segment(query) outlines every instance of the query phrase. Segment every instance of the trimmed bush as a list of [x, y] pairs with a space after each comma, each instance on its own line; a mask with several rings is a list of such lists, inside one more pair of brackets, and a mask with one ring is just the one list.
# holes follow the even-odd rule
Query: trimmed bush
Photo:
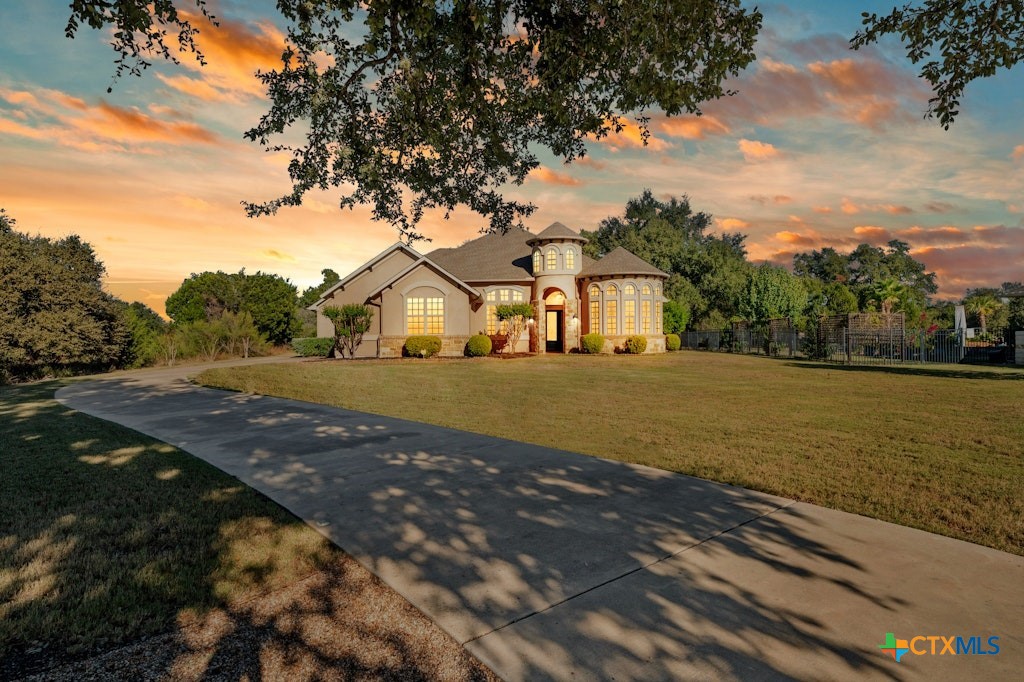
[[403, 348], [403, 354], [409, 357], [431, 357], [440, 352], [442, 346], [442, 342], [440, 338], [435, 336], [413, 336], [408, 337]]
[[669, 351], [676, 351], [680, 350], [681, 346], [681, 339], [679, 335], [675, 334], [666, 334], [666, 349]]
[[466, 346], [465, 355], [472, 357], [480, 357], [490, 354], [492, 347], [491, 339], [485, 335], [473, 335], [468, 341]]
[[334, 339], [330, 337], [310, 337], [306, 338], [293, 338], [290, 344], [293, 351], [298, 355], [302, 357], [326, 357], [330, 351], [334, 343]]
[[647, 344], [647, 340], [645, 336], [641, 335], [634, 335], [628, 337], [625, 342], [623, 348], [626, 353], [631, 354], [641, 354], [646, 350]]
[[591, 354], [597, 354], [602, 352], [605, 343], [605, 339], [601, 334], [595, 333], [590, 333], [582, 336], [581, 339], [581, 347], [584, 353]]

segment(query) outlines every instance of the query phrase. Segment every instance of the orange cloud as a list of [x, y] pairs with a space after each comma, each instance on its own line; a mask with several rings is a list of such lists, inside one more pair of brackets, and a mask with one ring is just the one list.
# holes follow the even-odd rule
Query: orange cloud
[[206, 144], [216, 144], [221, 140], [216, 134], [196, 124], [179, 122], [169, 123], [147, 115], [134, 108], [124, 108], [102, 102], [98, 106], [90, 111], [88, 116], [70, 120], [71, 124], [83, 130], [111, 140], [158, 142], [178, 145], [188, 141]]
[[703, 115], [701, 116], [688, 116], [673, 118], [666, 118], [657, 122], [656, 127], [659, 131], [670, 137], [677, 137], [692, 140], [704, 140], [708, 135], [721, 134], [729, 134], [730, 128], [714, 116]]
[[850, 215], [856, 214], [860, 212], [860, 208], [846, 197], [844, 197], [841, 202], [840, 210], [845, 214]]
[[824, 214], [828, 214], [832, 213], [832, 208], [828, 206], [816, 206], [812, 209], [817, 213]]
[[124, 108], [101, 101], [95, 105], [89, 105], [85, 101], [58, 91], [43, 89], [33, 92], [0, 89], [0, 98], [21, 107], [17, 117], [23, 124], [0, 118], [0, 132], [32, 139], [47, 139], [61, 145], [89, 152], [117, 152], [132, 151], [151, 154], [153, 150], [140, 145], [155, 143], [179, 146], [194, 143], [209, 145], [222, 144], [222, 138], [208, 129], [194, 123], [178, 120], [166, 120], [146, 113], [137, 108]]
[[264, 86], [255, 76], [255, 72], [279, 69], [282, 65], [281, 57], [286, 45], [285, 35], [273, 24], [262, 22], [254, 25], [218, 17], [218, 27], [210, 27], [204, 18], [185, 11], [181, 15], [202, 30], [195, 42], [206, 58], [207, 65], [203, 66], [194, 60], [181, 60], [184, 67], [200, 74], [199, 81], [185, 77], [161, 78], [167, 85], [184, 93], [208, 101], [240, 99], [264, 95]]
[[617, 131], [613, 128], [616, 124], [612, 121], [605, 121], [605, 129], [607, 133], [596, 141], [606, 145], [614, 152], [629, 148], [646, 148], [656, 152], [665, 151], [672, 146], [650, 133], [645, 146], [640, 126], [620, 118], [621, 130]]
[[946, 226], [935, 228], [923, 228], [919, 226], [914, 226], [903, 230], [896, 231], [895, 235], [900, 239], [916, 244], [957, 244], [962, 243], [970, 239], [970, 234], [956, 227]]
[[1016, 146], [1013, 150], [1011, 155], [1014, 160], [1019, 160], [1024, 159], [1024, 144]]
[[892, 236], [889, 230], [885, 228], [877, 226], [856, 226], [853, 230], [854, 234], [870, 243], [884, 243], [891, 240]]
[[748, 199], [763, 206], [770, 204], [779, 205], [788, 204], [793, 202], [793, 198], [787, 195], [780, 195], [769, 196], [765, 195], [751, 195]]
[[779, 151], [771, 144], [753, 140], [743, 139], [739, 139], [738, 146], [740, 151], [748, 162], [755, 162], [762, 161], [773, 158], [779, 155]]
[[272, 259], [285, 262], [296, 262], [296, 258], [290, 255], [274, 249], [268, 249], [261, 252], [261, 254]]
[[736, 230], [748, 228], [751, 224], [749, 222], [735, 218], [725, 218], [718, 221], [722, 230]]
[[530, 173], [530, 177], [544, 183], [565, 186], [579, 186], [583, 184], [579, 179], [575, 178], [568, 174], [556, 172], [545, 166], [539, 166]]

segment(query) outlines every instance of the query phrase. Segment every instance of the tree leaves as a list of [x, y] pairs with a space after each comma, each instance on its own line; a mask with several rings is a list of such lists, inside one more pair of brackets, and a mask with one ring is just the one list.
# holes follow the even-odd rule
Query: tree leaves
[[862, 14], [864, 27], [850, 41], [854, 50], [876, 42], [888, 35], [898, 35], [905, 46], [908, 59], [915, 64], [922, 63], [920, 74], [931, 84], [934, 94], [925, 113], [926, 118], [937, 117], [943, 128], [948, 129], [959, 113], [960, 102], [967, 85], [978, 78], [990, 77], [1000, 69], [1010, 69], [1024, 57], [1024, 0], [926, 0], [919, 6], [907, 3], [884, 16], [866, 12]]

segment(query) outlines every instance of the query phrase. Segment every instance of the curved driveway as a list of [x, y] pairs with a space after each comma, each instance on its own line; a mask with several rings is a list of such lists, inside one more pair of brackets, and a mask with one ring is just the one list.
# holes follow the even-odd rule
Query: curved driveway
[[[957, 540], [682, 475], [413, 422], [301, 402], [198, 388], [185, 381], [186, 369], [135, 372], [60, 389], [57, 399], [74, 409], [136, 429], [200, 457], [267, 495], [334, 541], [433, 619], [502, 677], [510, 680], [809, 679], [1012, 679], [1024, 668], [1024, 559]], [[903, 639], [921, 636], [1000, 637], [998, 655], [905, 655], [898, 664], [879, 649], [888, 631]]]

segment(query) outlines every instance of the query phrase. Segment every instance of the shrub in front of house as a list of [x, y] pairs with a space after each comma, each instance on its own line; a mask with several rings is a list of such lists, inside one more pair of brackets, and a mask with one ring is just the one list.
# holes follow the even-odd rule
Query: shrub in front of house
[[465, 352], [467, 356], [474, 357], [481, 357], [490, 354], [492, 347], [491, 339], [485, 335], [479, 334], [471, 337], [467, 343]]
[[675, 334], [666, 334], [666, 349], [669, 351], [676, 351], [680, 350], [681, 346], [681, 339], [679, 335]]
[[292, 349], [298, 356], [305, 357], [326, 357], [329, 353], [334, 343], [334, 339], [329, 337], [309, 337], [307, 338], [293, 338], [290, 345]]
[[647, 344], [647, 340], [645, 336], [641, 335], [634, 335], [628, 337], [624, 343], [623, 349], [626, 354], [641, 354], [646, 350]]
[[602, 352], [604, 346], [605, 340], [604, 336], [598, 333], [590, 333], [582, 336], [581, 339], [581, 347], [584, 353], [591, 354], [597, 354]]
[[442, 346], [442, 342], [440, 338], [435, 336], [410, 336], [406, 340], [403, 350], [403, 354], [409, 357], [431, 357], [440, 352]]

